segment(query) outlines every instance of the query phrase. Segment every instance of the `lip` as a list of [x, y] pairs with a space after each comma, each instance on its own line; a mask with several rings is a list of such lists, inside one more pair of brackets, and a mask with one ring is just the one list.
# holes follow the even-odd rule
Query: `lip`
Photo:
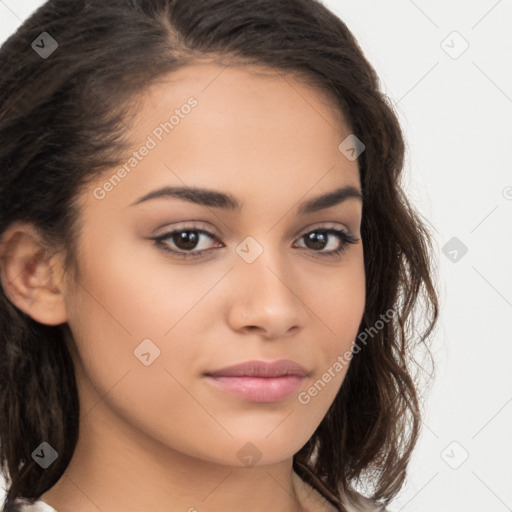
[[284, 400], [296, 393], [309, 373], [305, 367], [291, 360], [280, 360], [271, 362], [257, 361], [249, 361], [203, 374], [209, 383], [217, 389], [240, 397], [253, 402], [276, 402]]
[[207, 376], [222, 377], [278, 377], [292, 375], [303, 377], [308, 376], [308, 370], [304, 367], [294, 361], [285, 359], [268, 362], [253, 360], [230, 366], [221, 369], [206, 373]]

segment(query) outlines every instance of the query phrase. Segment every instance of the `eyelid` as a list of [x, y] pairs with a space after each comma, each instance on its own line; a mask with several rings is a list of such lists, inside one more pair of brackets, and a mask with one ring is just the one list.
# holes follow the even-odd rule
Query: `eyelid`
[[[170, 227], [167, 225], [162, 230], [161, 234], [157, 234], [160, 228], [158, 228], [157, 233], [151, 238], [160, 238], [173, 232], [187, 229], [192, 230], [201, 230], [206, 231], [218, 239], [227, 237], [221, 234], [214, 228], [202, 221], [189, 220], [176, 223]], [[294, 240], [303, 236], [313, 230], [331, 229], [342, 230], [348, 235], [358, 238], [360, 238], [360, 236], [353, 232], [347, 225], [337, 222], [332, 221], [322, 222], [320, 221], [300, 229], [293, 236]], [[233, 233], [230, 229], [228, 234], [232, 235]]]
[[[195, 231], [220, 244], [222, 249], [227, 246], [220, 239], [220, 237], [202, 226], [197, 226], [195, 221], [185, 221], [170, 228], [160, 235], [151, 238], [156, 246], [178, 258], [194, 260], [195, 259], [200, 260], [212, 254], [217, 247], [197, 250], [193, 249], [189, 251], [177, 248], [173, 249], [169, 248], [164, 241], [177, 233], [187, 231]], [[310, 250], [314, 253], [318, 253], [319, 257], [327, 259], [330, 257], [340, 257], [347, 249], [349, 245], [356, 244], [360, 241], [360, 238], [352, 234], [351, 230], [345, 227], [340, 228], [338, 224], [333, 222], [321, 223], [321, 222], [302, 229], [293, 239], [295, 243], [299, 242], [308, 234], [317, 231], [325, 231], [338, 238], [342, 245], [337, 249], [328, 251], [318, 250], [320, 251]], [[303, 248], [307, 252], [309, 248]]]
[[212, 235], [218, 238], [222, 238], [224, 236], [222, 234], [208, 223], [201, 221], [197, 221], [192, 220], [188, 221], [182, 221], [172, 225], [166, 224], [160, 227], [152, 233], [152, 238], [157, 238], [166, 235], [175, 231], [188, 230], [201, 230], [209, 232]]
[[355, 236], [352, 231], [347, 225], [337, 222], [331, 221], [321, 222], [314, 223], [298, 231], [295, 237], [299, 237], [304, 235], [311, 231], [318, 230], [327, 230], [331, 229], [340, 230], [344, 231], [347, 235], [351, 235]]

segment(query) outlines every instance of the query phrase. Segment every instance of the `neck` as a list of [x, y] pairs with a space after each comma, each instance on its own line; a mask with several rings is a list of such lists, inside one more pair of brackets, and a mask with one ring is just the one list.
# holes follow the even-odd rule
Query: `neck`
[[103, 422], [109, 411], [100, 403], [82, 419], [78, 444], [67, 470], [57, 484], [42, 496], [41, 500], [60, 512], [95, 512], [99, 510], [113, 512], [139, 512], [143, 510], [165, 510], [169, 512], [197, 512], [204, 510], [211, 512], [222, 512], [239, 509], [248, 512], [276, 510], [287, 512], [302, 512], [301, 498], [303, 482], [293, 472], [291, 458], [274, 464], [248, 467], [231, 466], [203, 460], [165, 446], [137, 431], [112, 427], [122, 425], [113, 421]]

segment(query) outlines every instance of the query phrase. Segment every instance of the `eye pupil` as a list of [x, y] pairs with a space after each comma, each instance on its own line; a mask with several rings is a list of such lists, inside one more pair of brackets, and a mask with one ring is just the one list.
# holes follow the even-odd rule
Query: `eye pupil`
[[177, 233], [173, 235], [173, 240], [177, 247], [181, 249], [194, 249], [198, 242], [198, 236], [197, 232], [188, 230]]
[[316, 249], [316, 250], [325, 248], [327, 241], [327, 233], [322, 231], [315, 231], [305, 235], [305, 242], [307, 247], [312, 249]]

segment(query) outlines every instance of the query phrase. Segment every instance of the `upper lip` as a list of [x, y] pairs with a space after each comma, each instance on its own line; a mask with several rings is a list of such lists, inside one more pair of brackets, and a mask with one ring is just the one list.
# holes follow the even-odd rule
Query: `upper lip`
[[308, 370], [301, 365], [291, 360], [284, 359], [270, 362], [260, 361], [249, 361], [223, 368], [215, 371], [207, 372], [206, 376], [239, 376], [262, 377], [277, 377], [289, 375], [294, 375], [304, 377], [308, 375]]

